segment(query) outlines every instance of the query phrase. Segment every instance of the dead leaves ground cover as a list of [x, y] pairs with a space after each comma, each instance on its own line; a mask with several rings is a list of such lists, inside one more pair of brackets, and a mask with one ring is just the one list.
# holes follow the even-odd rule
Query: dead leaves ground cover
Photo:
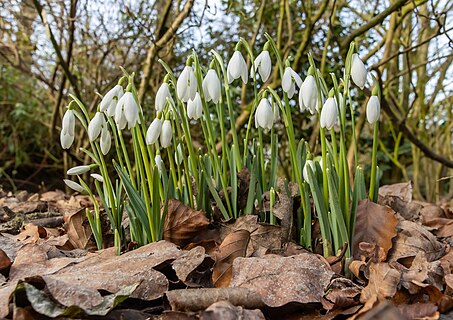
[[[164, 227], [164, 240], [138, 248], [132, 243], [120, 256], [116, 255], [109, 234], [105, 234], [104, 250], [96, 251], [84, 209], [92, 206], [85, 196], [70, 197], [61, 192], [50, 192], [38, 195], [20, 194], [0, 194], [0, 318], [29, 319], [68, 318], [141, 319], [429, 319], [438, 319], [441, 314], [449, 314], [453, 307], [453, 254], [451, 247], [453, 232], [453, 213], [449, 208], [413, 201], [410, 183], [381, 187], [378, 205], [365, 200], [359, 204], [353, 246], [354, 258], [349, 260], [332, 257], [324, 258], [317, 252], [310, 252], [288, 240], [295, 234], [291, 222], [293, 208], [297, 203], [290, 194], [279, 194], [278, 212], [279, 226], [260, 224], [258, 215], [248, 215], [233, 221], [210, 221], [204, 212], [190, 209], [176, 201], [170, 201]], [[314, 244], [318, 241], [317, 223], [313, 221]], [[342, 275], [346, 263], [347, 273]]]

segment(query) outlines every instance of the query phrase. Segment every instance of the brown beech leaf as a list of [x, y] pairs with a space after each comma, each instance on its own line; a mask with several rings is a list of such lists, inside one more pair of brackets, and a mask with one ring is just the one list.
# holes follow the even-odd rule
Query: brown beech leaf
[[322, 301], [323, 307], [329, 312], [334, 309], [344, 309], [360, 304], [359, 300], [362, 288], [357, 285], [350, 280], [346, 278], [336, 278], [332, 280], [332, 281], [326, 291], [327, 292], [325, 296]]
[[233, 268], [233, 276], [230, 283], [230, 287], [238, 287], [248, 289], [260, 295], [264, 303], [271, 308], [283, 306], [290, 303], [303, 304], [320, 303], [326, 289], [330, 283], [334, 273], [324, 259], [314, 254], [307, 254], [304, 253], [289, 257], [283, 257], [275, 255], [269, 255], [264, 258], [238, 258], [234, 261]]
[[422, 226], [410, 221], [401, 221], [398, 225], [398, 234], [396, 238], [392, 249], [389, 255], [389, 261], [397, 261], [409, 267], [411, 263], [406, 263], [400, 259], [410, 260], [414, 257], [421, 251], [425, 252], [427, 261], [431, 262], [440, 258], [443, 256], [446, 250], [446, 246], [438, 241], [436, 237]]
[[65, 215], [66, 226], [65, 226], [70, 243], [74, 249], [85, 249], [89, 243], [92, 233], [92, 231], [87, 218], [85, 208], [83, 208], [76, 211], [73, 211]]
[[236, 258], [241, 257], [245, 257], [247, 248], [250, 238], [250, 232], [246, 230], [236, 230], [228, 235], [223, 241], [219, 248], [219, 252], [216, 254], [215, 261], [216, 261], [213, 269], [212, 278], [214, 285], [219, 288], [226, 287], [229, 285], [231, 279], [232, 273], [232, 268], [233, 262]]
[[194, 283], [193, 283], [191, 275], [206, 259], [210, 260], [210, 266], [212, 266], [212, 259], [205, 254], [205, 250], [203, 247], [199, 246], [195, 247], [189, 251], [184, 252], [182, 256], [178, 257], [175, 261], [172, 262], [172, 267], [176, 274], [179, 279], [185, 284], [189, 286], [198, 286]]
[[390, 267], [388, 263], [379, 262], [381, 263], [371, 263], [369, 267], [369, 280], [368, 284], [362, 291], [360, 299], [361, 302], [364, 303], [368, 300], [374, 295], [377, 295], [378, 300], [384, 300], [388, 298], [392, 298], [395, 294], [397, 290], [398, 284], [400, 283], [401, 275], [399, 271]]
[[360, 256], [362, 253], [359, 247], [360, 242], [364, 242], [378, 245], [387, 254], [392, 245], [392, 240], [396, 235], [396, 230], [397, 220], [395, 212], [389, 207], [379, 205], [370, 201], [367, 199], [359, 203], [357, 210], [355, 232], [353, 242], [353, 252], [355, 260], [360, 260]]
[[247, 310], [240, 306], [233, 306], [230, 302], [226, 301], [219, 301], [209, 306], [206, 310], [202, 312], [200, 316], [200, 320], [234, 320], [238, 319], [249, 320], [266, 320], [261, 310], [257, 309], [253, 310]]
[[1, 249], [0, 250], [0, 272], [1, 272], [6, 269], [7, 269], [11, 266], [12, 262], [5, 252]]
[[405, 319], [409, 320], [424, 319], [428, 320], [429, 319], [438, 319], [439, 317], [438, 307], [434, 303], [430, 302], [419, 302], [412, 304], [402, 304], [397, 306], [397, 307], [401, 314], [405, 316]]
[[25, 225], [24, 229], [17, 235], [16, 234], [15, 238], [17, 241], [21, 241], [25, 243], [37, 243], [40, 238], [45, 238], [47, 235], [45, 228], [29, 223], [29, 224]]
[[405, 202], [411, 202], [412, 200], [412, 196], [413, 188], [411, 180], [410, 182], [391, 184], [393, 185], [385, 185], [380, 187], [379, 190], [379, 196], [384, 198], [387, 197], [397, 197], [404, 201]]
[[209, 221], [204, 211], [198, 211], [188, 207], [178, 200], [170, 199], [168, 203], [168, 210], [165, 219], [164, 224], [163, 239], [174, 243], [182, 247], [187, 246], [199, 232], [207, 228]]
[[433, 219], [428, 219], [423, 221], [423, 224], [429, 227], [436, 229], [435, 234], [439, 237], [452, 237], [453, 235], [453, 219], [443, 218], [431, 218]]

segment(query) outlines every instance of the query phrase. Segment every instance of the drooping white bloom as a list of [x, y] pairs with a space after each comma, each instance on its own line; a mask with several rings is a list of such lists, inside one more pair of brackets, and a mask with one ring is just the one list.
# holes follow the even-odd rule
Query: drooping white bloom
[[357, 53], [356, 53], [352, 55], [351, 74], [351, 76], [353, 81], [359, 88], [363, 89], [365, 85], [367, 76], [367, 69]]
[[114, 116], [116, 107], [118, 101], [123, 95], [123, 88], [121, 85], [117, 85], [111, 89], [102, 99], [100, 105], [100, 111], [103, 112], [107, 111], [107, 115], [111, 117], [112, 116]]
[[288, 97], [291, 98], [294, 94], [296, 89], [296, 85], [300, 88], [302, 84], [302, 80], [298, 74], [290, 67], [286, 67], [284, 73], [282, 80], [282, 87], [283, 91], [287, 93]]
[[146, 136], [146, 142], [148, 145], [153, 144], [156, 142], [159, 137], [161, 133], [162, 127], [162, 122], [159, 118], [155, 118], [150, 125], [147, 131]]
[[228, 63], [227, 68], [227, 75], [228, 83], [232, 83], [235, 79], [242, 78], [243, 83], [247, 84], [248, 78], [248, 70], [247, 65], [240, 51], [235, 51], [233, 55]]
[[378, 96], [372, 95], [374, 96], [371, 96], [367, 104], [366, 112], [368, 123], [372, 124], [379, 120], [380, 112], [380, 102]]
[[325, 128], [329, 130], [337, 123], [338, 114], [337, 105], [335, 98], [331, 97], [330, 97], [325, 102], [321, 111], [320, 124], [322, 128]]
[[165, 120], [162, 125], [162, 128], [160, 136], [160, 143], [163, 148], [168, 148], [166, 147], [170, 146], [172, 138], [172, 128], [170, 120]]
[[189, 99], [187, 103], [187, 115], [189, 119], [192, 119], [197, 120], [201, 117], [203, 109], [201, 98], [198, 92], [197, 92], [195, 96], [194, 100]]
[[91, 176], [91, 177], [102, 183], [104, 182], [104, 180], [102, 176], [102, 175], [95, 173], [93, 173], [89, 175]]
[[205, 99], [208, 102], [212, 100], [214, 103], [218, 103], [218, 102], [220, 98], [221, 84], [218, 76], [215, 70], [214, 69], [210, 69], [207, 73], [203, 81], [202, 86]]
[[75, 116], [73, 110], [68, 109], [65, 113], [62, 120], [62, 129], [60, 135], [60, 141], [63, 149], [69, 149], [71, 146], [74, 140], [75, 122]]
[[167, 102], [167, 97], [174, 106], [174, 102], [170, 92], [168, 83], [164, 82], [165, 83], [162, 83], [158, 90], [156, 94], [155, 101], [155, 106], [156, 112], [162, 112]]
[[90, 170], [90, 166], [86, 165], [81, 165], [83, 166], [76, 166], [67, 170], [67, 175], [78, 175], [83, 174], [89, 171]]
[[103, 155], [107, 155], [110, 150], [111, 146], [111, 135], [107, 127], [104, 127], [102, 130], [101, 134], [100, 143], [101, 153], [102, 151]]
[[308, 182], [308, 173], [307, 171], [309, 167], [310, 167], [314, 174], [315, 170], [315, 162], [312, 160], [306, 160], [303, 170], [303, 176], [304, 180]]
[[160, 154], [157, 154], [155, 157], [155, 163], [159, 173], [161, 174], [163, 169], [163, 162], [161, 157]]
[[271, 129], [273, 125], [274, 121], [274, 112], [270, 103], [268, 99], [264, 98], [262, 98], [257, 108], [255, 115], [255, 125], [256, 127], [260, 127], [264, 129]]
[[65, 179], [63, 179], [64, 182], [67, 186], [75, 191], [82, 193], [85, 189], [78, 183], [71, 180]]
[[193, 70], [191, 66], [185, 66], [179, 77], [177, 81], [177, 94], [180, 100], [186, 102], [190, 99], [194, 99], [197, 91], [197, 82], [196, 77]]
[[311, 114], [315, 113], [317, 109], [318, 97], [318, 91], [315, 79], [312, 75], [308, 75], [302, 84], [300, 88], [299, 97], [299, 101], [300, 111], [302, 112], [307, 109], [309, 110]]
[[254, 62], [254, 67], [251, 68], [251, 75], [253, 79], [255, 73], [255, 69], [259, 74], [263, 82], [267, 81], [269, 77], [271, 72], [272, 64], [270, 56], [269, 51], [265, 50], [263, 50], [256, 58]]
[[124, 129], [126, 122], [128, 125], [128, 129], [133, 128], [137, 122], [140, 123], [139, 112], [140, 112], [139, 107], [132, 93], [133, 92], [126, 92], [120, 99], [116, 107], [115, 116], [115, 120], [118, 126], [121, 130]]
[[101, 112], [97, 112], [93, 118], [90, 122], [88, 126], [88, 136], [90, 141], [94, 141], [98, 137], [101, 132], [102, 128], [106, 127], [106, 122], [104, 116]]

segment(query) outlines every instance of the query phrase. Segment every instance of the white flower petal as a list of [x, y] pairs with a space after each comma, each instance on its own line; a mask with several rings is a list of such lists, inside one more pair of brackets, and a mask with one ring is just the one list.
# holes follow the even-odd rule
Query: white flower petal
[[102, 131], [100, 140], [100, 144], [101, 152], [104, 154], [102, 155], [107, 155], [110, 150], [111, 146], [111, 135], [107, 128], [105, 127]]
[[357, 53], [356, 53], [352, 55], [351, 74], [351, 76], [353, 81], [359, 88], [363, 89], [365, 85], [367, 76], [367, 70], [364, 64], [360, 58]]
[[338, 111], [336, 102], [334, 98], [328, 98], [325, 103], [321, 111], [321, 115], [320, 124], [322, 128], [325, 128], [329, 130], [336, 124], [338, 116]]
[[284, 73], [282, 80], [282, 88], [284, 92], [288, 92], [291, 88], [292, 84], [292, 79], [291, 70], [293, 70], [289, 67], [286, 67]]
[[65, 135], [63, 131], [61, 131], [60, 136], [60, 142], [63, 149], [69, 149], [73, 143], [74, 141], [74, 135], [66, 134]]
[[171, 123], [169, 120], [165, 120], [162, 125], [162, 128], [160, 136], [160, 143], [163, 148], [168, 148], [166, 147], [170, 146], [172, 138], [172, 128]]
[[63, 180], [66, 185], [73, 190], [81, 193], [85, 191], [85, 189], [78, 183], [71, 180], [65, 179]]
[[78, 175], [83, 174], [87, 172], [91, 169], [90, 166], [86, 165], [81, 165], [83, 166], [78, 166], [71, 168], [68, 170], [67, 171], [67, 175]]
[[102, 183], [104, 182], [104, 180], [102, 176], [102, 175], [95, 173], [93, 173], [89, 175], [91, 176], [91, 177]]
[[162, 127], [162, 122], [159, 118], [155, 118], [148, 128], [146, 135], [146, 142], [148, 145], [153, 144], [156, 142], [159, 137], [161, 133]]
[[181, 73], [177, 81], [177, 94], [179, 99], [185, 102], [187, 101], [186, 97], [187, 97], [188, 86], [189, 78], [189, 67], [191, 70], [191, 66], [185, 66], [185, 67]]
[[367, 104], [366, 113], [367, 117], [367, 121], [371, 124], [373, 124], [377, 121], [379, 120], [380, 112], [380, 102], [378, 97], [373, 95], [374, 96], [371, 96]]
[[90, 122], [88, 126], [88, 136], [90, 141], [94, 141], [99, 135], [103, 126], [105, 125], [105, 121], [102, 113], [98, 111]]
[[256, 122], [261, 128], [270, 130], [272, 128], [274, 121], [274, 113], [270, 104], [269, 100], [265, 98], [262, 98], [258, 106], [255, 114], [255, 118]]

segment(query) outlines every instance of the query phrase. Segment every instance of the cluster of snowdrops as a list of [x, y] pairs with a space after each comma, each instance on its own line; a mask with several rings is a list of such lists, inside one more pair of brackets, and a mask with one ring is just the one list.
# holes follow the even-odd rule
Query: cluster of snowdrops
[[[141, 245], [161, 239], [168, 200], [177, 199], [194, 209], [203, 210], [210, 216], [215, 210], [226, 220], [247, 214], [260, 214], [262, 222], [279, 223], [273, 213], [280, 192], [288, 192], [287, 188], [277, 185], [279, 137], [274, 130], [274, 123], [282, 121], [287, 137], [291, 170], [291, 181], [297, 184], [301, 201], [297, 217], [297, 233], [301, 244], [310, 249], [312, 224], [315, 215], [319, 220], [325, 256], [335, 254], [347, 243], [351, 243], [358, 201], [367, 197], [376, 200], [378, 186], [376, 156], [378, 125], [380, 110], [380, 93], [375, 78], [373, 93], [367, 104], [367, 119], [374, 127], [373, 151], [368, 196], [362, 168], [358, 164], [353, 105], [350, 90], [352, 81], [361, 90], [367, 83], [368, 72], [352, 43], [346, 57], [343, 77], [339, 79], [332, 73], [329, 87], [309, 54], [309, 66], [304, 81], [290, 65], [290, 59], [283, 61], [271, 37], [266, 34], [267, 43], [256, 58], [252, 49], [242, 38], [237, 44], [233, 55], [226, 66], [220, 54], [212, 50], [212, 61], [208, 68], [201, 66], [195, 51], [190, 55], [182, 71], [177, 78], [167, 64], [160, 61], [167, 72], [155, 97], [155, 118], [148, 122], [144, 117], [134, 84], [134, 76], [123, 70], [124, 75], [114, 87], [103, 96], [94, 117], [88, 112], [83, 102], [73, 96], [62, 121], [61, 142], [63, 149], [69, 149], [74, 141], [76, 117], [88, 132], [89, 148], [81, 148], [93, 163], [72, 168], [66, 173], [77, 177], [76, 181], [64, 180], [69, 187], [93, 197], [94, 211], [86, 211], [98, 248], [102, 248], [101, 208], [107, 213], [118, 251], [126, 244], [125, 231], [122, 224], [124, 211], [128, 214], [131, 240]], [[317, 156], [313, 155], [304, 141], [295, 137], [292, 119], [293, 108], [289, 100], [298, 97], [299, 112], [307, 112], [319, 117], [321, 154]], [[240, 141], [236, 130], [237, 100], [231, 89], [242, 82], [255, 94], [250, 106], [250, 114]], [[250, 177], [245, 205], [240, 203], [238, 173], [247, 169]], [[196, 148], [192, 138], [191, 128], [195, 123], [201, 127], [204, 140], [201, 147]], [[281, 91], [266, 85], [273, 68], [277, 67], [281, 82]], [[347, 138], [354, 143], [355, 154], [354, 165], [347, 161]], [[83, 180], [89, 172], [94, 181], [94, 185]], [[351, 132], [346, 132], [346, 121], [352, 121]], [[349, 179], [349, 165], [353, 165], [353, 179]], [[271, 142], [265, 148], [263, 135]], [[247, 65], [244, 56], [249, 58], [251, 67]]]

